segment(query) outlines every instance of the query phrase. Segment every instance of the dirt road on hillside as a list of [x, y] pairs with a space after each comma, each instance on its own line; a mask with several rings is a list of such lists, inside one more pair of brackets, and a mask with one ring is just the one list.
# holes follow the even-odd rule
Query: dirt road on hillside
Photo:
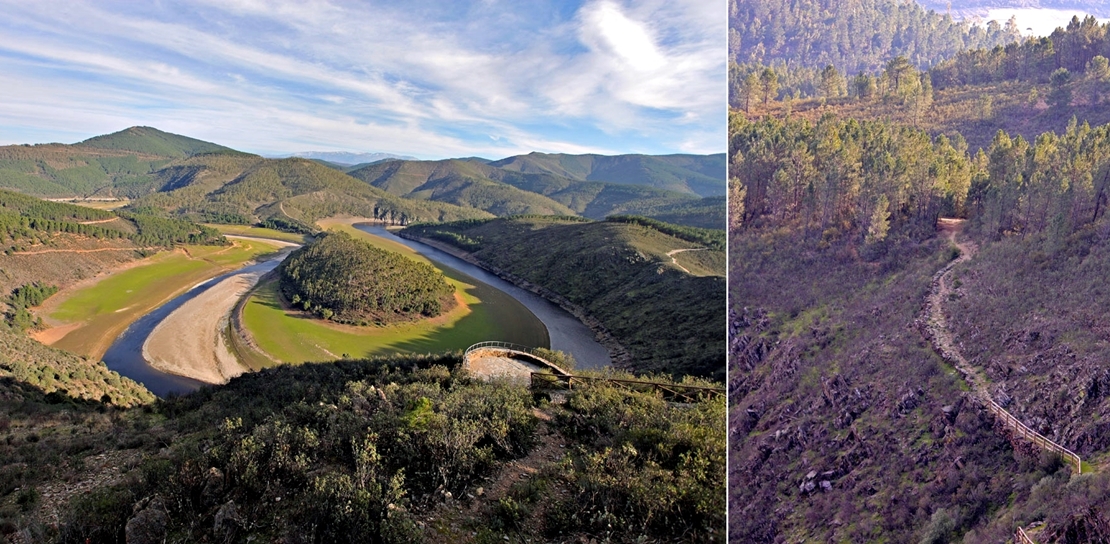
[[677, 267], [685, 272], [685, 273], [693, 275], [690, 271], [678, 263], [674, 255], [678, 253], [690, 251], [701, 251], [708, 250], [708, 248], [690, 248], [686, 249], [677, 249], [669, 251], [665, 254], [672, 258], [672, 263]]

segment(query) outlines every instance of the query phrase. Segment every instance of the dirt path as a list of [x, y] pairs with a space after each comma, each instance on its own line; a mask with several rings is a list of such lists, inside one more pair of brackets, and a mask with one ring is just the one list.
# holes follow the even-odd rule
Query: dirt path
[[971, 260], [978, 248], [974, 243], [968, 240], [958, 241], [958, 237], [964, 225], [964, 220], [950, 219], [939, 219], [939, 232], [960, 250], [960, 255], [935, 274], [932, 281], [932, 288], [926, 302], [926, 328], [935, 348], [940, 352], [943, 357], [954, 365], [971, 387], [973, 393], [985, 405], [989, 404], [990, 396], [988, 389], [988, 382], [982, 371], [968, 362], [956, 347], [955, 342], [949, 329], [943, 306], [953, 292], [951, 274], [954, 267], [959, 264]]
[[666, 255], [672, 258], [672, 263], [677, 267], [687, 273], [693, 275], [690, 271], [678, 263], [674, 255], [684, 252], [691, 251], [701, 251], [708, 250], [708, 248], [690, 248], [686, 249], [678, 249], [672, 250], [667, 252]]
[[13, 252], [12, 255], [35, 255], [51, 253], [73, 253], [77, 254], [102, 252], [107, 251], [131, 251], [154, 250], [165, 249], [149, 247], [144, 248], [136, 247], [112, 247], [110, 248], [84, 249], [52, 249], [18, 252]]
[[1011, 438], [1027, 440], [1042, 449], [1061, 454], [1076, 465], [1076, 472], [1081, 472], [1081, 461], [1078, 455], [1030, 428], [993, 400], [989, 389], [990, 383], [983, 371], [966, 360], [957, 347], [948, 325], [943, 306], [953, 293], [952, 271], [955, 266], [973, 258], [978, 248], [972, 241], [958, 241], [965, 220], [949, 219], [940, 219], [938, 223], [940, 234], [954, 244], [960, 251], [959, 257], [950, 262], [933, 276], [931, 290], [926, 300], [925, 334], [942, 357], [956, 367], [970, 387], [972, 396], [997, 417], [999, 422], [1013, 433]]
[[87, 225], [100, 224], [116, 221], [122, 219], [118, 217], [114, 217], [112, 218], [99, 220], [85, 221], [79, 222], [79, 224]]
[[[230, 379], [250, 370], [237, 360], [227, 343], [223, 333], [227, 328], [231, 314], [237, 303], [260, 279], [262, 272], [243, 272], [229, 277], [212, 286], [174, 311], [155, 327], [143, 345], [143, 357], [154, 367], [162, 371], [188, 377], [212, 384], [226, 383]], [[267, 240], [267, 242], [286, 247], [286, 253], [299, 244]]]

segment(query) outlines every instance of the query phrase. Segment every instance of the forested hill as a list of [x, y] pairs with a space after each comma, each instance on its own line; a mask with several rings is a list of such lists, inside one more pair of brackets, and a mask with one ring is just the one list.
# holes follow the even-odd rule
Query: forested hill
[[489, 163], [493, 167], [524, 173], [544, 173], [579, 181], [594, 181], [640, 185], [667, 190], [692, 193], [701, 196], [714, 196], [724, 194], [721, 182], [725, 175], [725, 158], [723, 154], [703, 155], [678, 154], [674, 155], [625, 155], [607, 156], [592, 154], [581, 155], [534, 153], [510, 157]]
[[[1055, 88], [1067, 83], [1079, 73], [1092, 76], [1104, 83], [1110, 79], [1110, 70], [1106, 59], [1110, 57], [1110, 23], [1101, 24], [1091, 15], [1082, 20], [1074, 16], [1068, 25], [1043, 38], [1029, 38], [1023, 41], [1009, 44], [1003, 48], [977, 48], [963, 51], [933, 68], [931, 74], [934, 85], [940, 88], [952, 86], [1016, 80], [1049, 83]], [[1056, 102], [1066, 97], [1055, 97]], [[1082, 100], [1090, 97], [1074, 97]]]
[[899, 233], [920, 239], [933, 236], [939, 215], [970, 217], [972, 224], [986, 239], [1050, 232], [1060, 240], [1105, 216], [1110, 195], [1110, 124], [1094, 128], [1073, 124], [1062, 134], [1044, 133], [1031, 142], [1000, 131], [987, 149], [971, 157], [962, 142], [942, 136], [932, 138], [922, 130], [879, 121], [841, 120], [827, 115], [815, 123], [802, 119], [749, 121], [735, 113], [730, 128], [737, 195], [742, 195], [741, 213], [731, 217], [735, 229], [789, 226], [799, 229], [814, 243], [847, 237], [863, 248], [881, 248], [888, 235]]
[[1000, 129], [1014, 139], [1019, 135], [1030, 143], [1045, 132], [1064, 133], [1074, 117], [1074, 124], [1098, 126], [1110, 122], [1110, 60], [1110, 27], [1089, 19], [1074, 19], [1068, 27], [1042, 39], [1032, 39], [989, 50], [983, 49], [965, 52], [927, 71], [919, 71], [901, 57], [894, 59], [877, 75], [859, 74], [846, 80], [837, 73], [840, 82], [818, 98], [771, 100], [763, 102], [761, 96], [741, 90], [737, 107], [746, 111], [750, 117], [804, 117], [814, 121], [827, 114], [860, 120], [884, 120], [923, 129], [935, 136], [943, 134], [955, 141], [957, 134], [966, 140], [972, 156], [980, 148], [987, 149]]
[[101, 240], [128, 240], [139, 246], [171, 246], [175, 244], [224, 244], [228, 242], [216, 230], [184, 220], [130, 212], [113, 212], [93, 209], [69, 204], [46, 201], [18, 193], [0, 190], [0, 241], [7, 253], [40, 249], [36, 246], [55, 244], [57, 235], [69, 234]]
[[351, 167], [297, 158], [267, 159], [211, 143], [146, 127], [133, 127], [116, 133], [92, 138], [76, 144], [0, 146], [0, 187], [40, 197], [123, 198], [135, 200], [131, 207], [154, 210], [199, 221], [222, 223], [249, 223], [270, 220], [309, 222], [334, 214], [364, 215], [397, 224], [526, 214], [579, 215], [600, 219], [613, 214], [653, 215], [692, 226], [720, 227], [724, 225], [725, 155], [598, 155], [530, 154], [493, 161], [471, 158], [436, 161], [392, 160]]
[[950, 137], [888, 120], [862, 120], [818, 113], [814, 119], [768, 114], [755, 121], [735, 112], [730, 122], [731, 192], [737, 196], [730, 241], [730, 532], [747, 536], [744, 542], [815, 541], [1007, 542], [1016, 527], [1045, 522], [1036, 542], [1104, 542], [1091, 528], [1105, 526], [1110, 506], [1105, 469], [1079, 477], [1062, 468], [1059, 460], [997, 431], [997, 421], [967, 397], [967, 384], [936, 355], [922, 337], [922, 304], [935, 276], [959, 251], [937, 235], [938, 216], [966, 217], [957, 236], [980, 246], [973, 259], [952, 269], [952, 293], [942, 302], [961, 354], [989, 379], [991, 397], [1025, 423], [1088, 459], [1104, 459], [1110, 403], [1105, 375], [1104, 304], [1110, 230], [1110, 127], [1066, 122], [1062, 129], [1025, 138], [997, 130], [981, 151], [969, 150], [955, 133]]
[[114, 133], [90, 138], [75, 145], [83, 147], [126, 151], [162, 157], [179, 158], [208, 153], [248, 155], [224, 146], [184, 136], [164, 132], [154, 128], [138, 126]]
[[723, 228], [723, 202], [717, 197], [724, 196], [725, 155], [673, 155], [657, 156], [635, 155], [604, 156], [531, 153], [491, 162], [462, 159], [434, 161], [385, 161], [350, 170], [349, 174], [391, 194], [412, 199], [436, 201], [481, 209], [499, 216], [540, 214], [549, 215], [580, 215], [596, 219], [618, 214], [633, 214], [663, 217], [692, 226]]
[[723, 231], [680, 227], [642, 218], [618, 217], [602, 222], [563, 218], [522, 217], [411, 227], [402, 232], [447, 243], [469, 252], [479, 261], [549, 290], [579, 306], [608, 329], [630, 355], [629, 361], [617, 361], [636, 371], [723, 377], [724, 332], [720, 302], [725, 298]]
[[968, 49], [989, 48], [1019, 39], [1018, 29], [1002, 23], [989, 23], [985, 28], [953, 21], [949, 16], [926, 10], [917, 3], [892, 0], [730, 0], [729, 12], [730, 40], [730, 58], [740, 64], [784, 65], [790, 68], [822, 69], [830, 64], [843, 73], [875, 72], [894, 56], [905, 56], [917, 67], [926, 68]]
[[397, 253], [375, 247], [343, 232], [321, 234], [310, 243], [289, 255], [277, 269], [282, 292], [291, 303], [328, 320], [356, 325], [385, 324], [439, 315], [455, 306], [454, 289], [437, 269], [427, 264], [408, 259]]

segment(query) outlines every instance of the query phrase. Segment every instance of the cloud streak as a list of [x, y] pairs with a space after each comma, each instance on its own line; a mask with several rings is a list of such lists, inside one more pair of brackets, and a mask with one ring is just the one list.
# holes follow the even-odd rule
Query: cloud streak
[[76, 134], [91, 136], [142, 123], [254, 152], [277, 154], [310, 149], [392, 152], [430, 158], [470, 155], [496, 157], [531, 151], [624, 153], [719, 152], [725, 147], [725, 20], [723, 9], [710, 9], [704, 0], [672, 2], [594, 0], [570, 4], [559, 2], [432, 2], [384, 3], [212, 1], [205, 4], [164, 2], [139, 7], [131, 2], [83, 4], [1, 1], [8, 16], [0, 21], [0, 143], [22, 143], [54, 133], [62, 141]]

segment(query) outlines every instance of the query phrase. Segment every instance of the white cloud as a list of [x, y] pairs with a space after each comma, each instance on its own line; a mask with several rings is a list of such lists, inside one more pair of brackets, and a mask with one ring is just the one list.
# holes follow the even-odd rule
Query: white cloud
[[725, 140], [724, 10], [701, 0], [620, 3], [610, 0], [587, 2], [571, 15], [545, 3], [426, 4], [228, 1], [210, 0], [198, 9], [192, 4], [53, 4], [0, 1], [9, 16], [0, 22], [0, 73], [7, 85], [0, 89], [0, 124], [15, 126], [34, 121], [28, 110], [66, 134], [82, 123], [94, 131], [119, 130], [119, 123], [148, 124], [252, 151], [295, 151], [308, 143], [355, 151], [381, 151], [428, 156], [465, 155], [540, 151], [666, 153], [692, 148], [723, 149]]

